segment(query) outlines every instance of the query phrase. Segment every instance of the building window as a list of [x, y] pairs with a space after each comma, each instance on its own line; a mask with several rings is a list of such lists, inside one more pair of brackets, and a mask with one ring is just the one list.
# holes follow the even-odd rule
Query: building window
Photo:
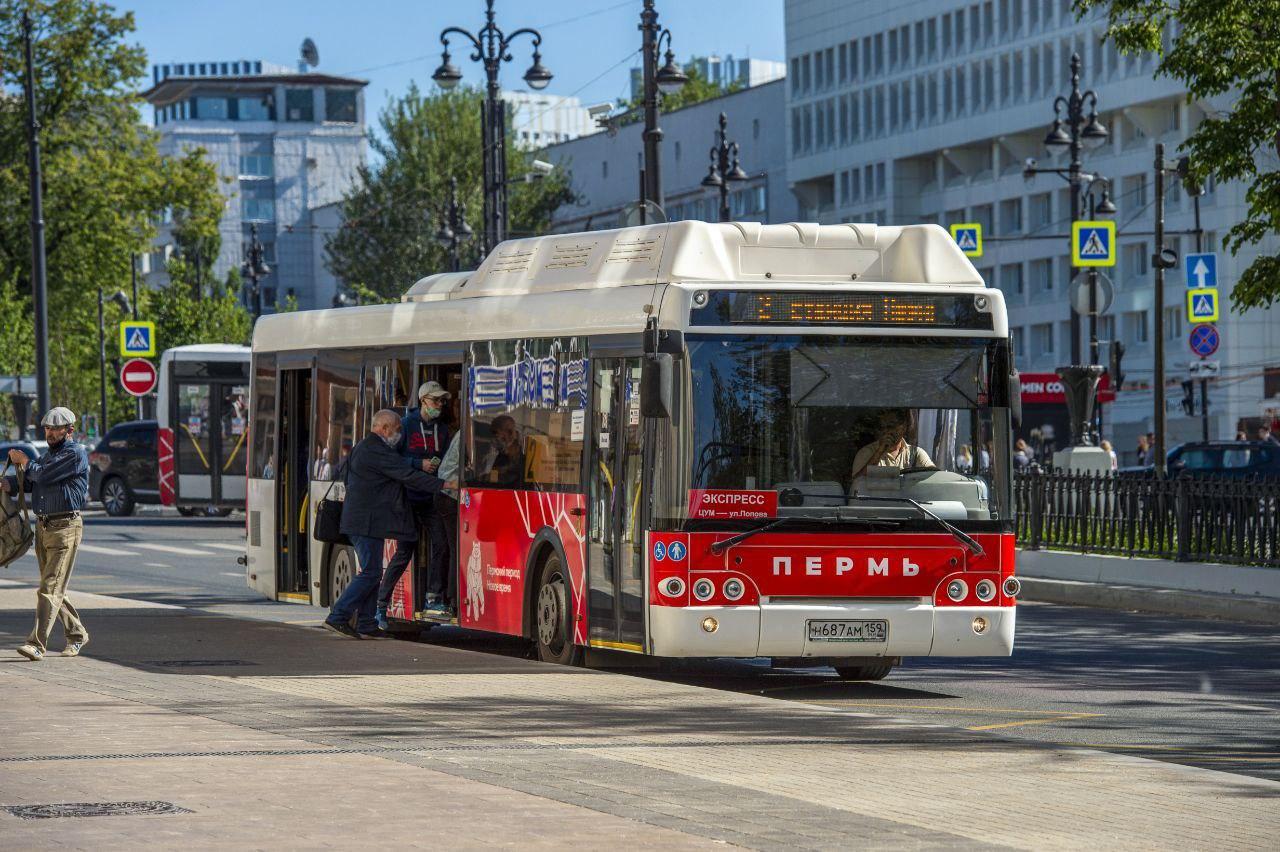
[[1014, 358], [1021, 358], [1025, 356], [1024, 337], [1023, 330], [1020, 328], [1010, 330], [1012, 331], [1010, 335], [1012, 342]]
[[1030, 345], [1033, 358], [1050, 355], [1054, 353], [1053, 334], [1053, 327], [1051, 322], [1032, 325], [1030, 331], [1031, 340]]
[[274, 220], [274, 183], [267, 181], [256, 180], [240, 182], [241, 205], [241, 216], [244, 221], [253, 222], [269, 222]]
[[237, 115], [237, 120], [244, 121], [269, 121], [273, 118], [267, 95], [251, 97], [240, 97], [236, 99]]
[[883, 162], [877, 164], [875, 169], [876, 191], [876, 197], [884, 197], [886, 194], [886, 166]]
[[989, 204], [976, 206], [973, 209], [971, 221], [980, 224], [984, 232], [989, 233], [992, 231], [993, 216], [993, 206]]
[[799, 57], [793, 57], [790, 61], [790, 89], [793, 96], [799, 94], [800, 74], [800, 62]]
[[1181, 338], [1183, 334], [1183, 323], [1184, 309], [1181, 305], [1176, 307], [1166, 307], [1164, 310], [1164, 324], [1163, 332], [1166, 340], [1173, 340]]
[[285, 92], [286, 104], [286, 121], [309, 122], [314, 122], [314, 94], [312, 89], [290, 89]]
[[1023, 228], [1022, 209], [1022, 202], [1020, 198], [1003, 200], [1000, 205], [1000, 223], [1001, 231], [1006, 234], [1014, 234], [1021, 233]]
[[346, 123], [355, 123], [357, 119], [357, 92], [353, 89], [339, 89], [329, 88], [325, 90], [326, 110], [326, 121]]
[[1148, 315], [1146, 311], [1132, 311], [1124, 313], [1122, 317], [1124, 340], [1129, 343], [1136, 344], [1144, 344], [1148, 342]]
[[1047, 258], [1031, 261], [1030, 268], [1034, 292], [1047, 292], [1053, 290], [1053, 260]]
[[[752, 135], [753, 139], [759, 139], [760, 125], [759, 119], [752, 119]], [[567, 133], [563, 135], [567, 140]]]
[[1112, 314], [1098, 317], [1097, 326], [1097, 336], [1099, 341], [1115, 341], [1115, 318]]
[[999, 270], [1000, 281], [999, 286], [1006, 296], [1020, 296], [1023, 292], [1024, 287], [1023, 280], [1023, 269], [1020, 263], [1000, 265]]
[[1147, 247], [1145, 243], [1133, 243], [1123, 246], [1122, 251], [1124, 276], [1126, 281], [1131, 281], [1144, 278], [1148, 273], [1148, 266]]
[[601, 162], [602, 170], [602, 179], [608, 179], [608, 161], [606, 160]]
[[274, 176], [273, 165], [273, 157], [269, 154], [245, 154], [240, 156], [239, 177], [244, 178], [270, 178]]
[[202, 120], [228, 120], [230, 116], [228, 97], [196, 97], [193, 104], [194, 110], [193, 117]]

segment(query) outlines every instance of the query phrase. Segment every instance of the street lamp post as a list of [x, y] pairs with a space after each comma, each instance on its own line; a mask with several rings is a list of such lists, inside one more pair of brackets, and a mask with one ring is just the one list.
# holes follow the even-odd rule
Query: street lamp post
[[[660, 145], [664, 133], [658, 126], [659, 106], [658, 92], [672, 94], [679, 91], [688, 80], [687, 75], [675, 64], [670, 31], [659, 26], [654, 0], [645, 0], [639, 27], [642, 33], [642, 64], [644, 127], [643, 137], [644, 147], [641, 210], [647, 200], [661, 208], [664, 202], [661, 179]], [[664, 65], [658, 67], [660, 50], [664, 39], [667, 46]]]
[[[1066, 168], [1039, 168], [1029, 161], [1023, 175], [1029, 178], [1038, 173], [1054, 173], [1065, 179], [1071, 187], [1071, 221], [1075, 222], [1080, 219], [1082, 188], [1095, 178], [1083, 171], [1082, 155], [1084, 146], [1098, 147], [1110, 137], [1107, 129], [1098, 119], [1097, 110], [1098, 96], [1093, 90], [1080, 91], [1079, 85], [1082, 61], [1078, 53], [1073, 53], [1070, 60], [1071, 90], [1068, 95], [1055, 98], [1053, 107], [1055, 116], [1052, 126], [1044, 141], [1045, 146], [1053, 153], [1069, 152], [1069, 161]], [[1071, 310], [1071, 364], [1079, 364], [1081, 360], [1081, 331], [1079, 314]], [[1086, 104], [1090, 112], [1085, 116]]]
[[457, 179], [451, 176], [449, 184], [449, 200], [441, 224], [436, 234], [437, 241], [448, 250], [450, 259], [450, 271], [456, 272], [460, 270], [459, 245], [473, 237], [473, 231], [465, 220], [466, 205], [457, 200]]
[[255, 223], [250, 229], [250, 243], [246, 250], [246, 259], [241, 266], [242, 276], [250, 282], [250, 291], [253, 301], [253, 314], [255, 322], [262, 314], [262, 296], [260, 280], [270, 274], [270, 269], [264, 260], [264, 248], [258, 238], [257, 227]]
[[500, 99], [499, 72], [502, 62], [513, 60], [509, 50], [513, 40], [522, 35], [530, 35], [533, 48], [532, 63], [523, 78], [532, 90], [542, 90], [549, 84], [552, 74], [541, 64], [541, 34], [533, 28], [521, 28], [507, 35], [496, 25], [492, 0], [486, 0], [486, 22], [476, 35], [457, 27], [448, 27], [441, 32], [440, 38], [444, 48], [441, 64], [433, 74], [433, 79], [444, 90], [452, 89], [461, 81], [462, 73], [450, 60], [448, 35], [455, 34], [468, 40], [473, 48], [471, 60], [483, 62], [486, 75], [486, 95], [482, 110], [483, 181], [484, 197], [484, 243], [487, 252], [507, 237], [508, 197], [506, 175], [506, 112], [504, 102]]
[[[104, 299], [103, 289], [99, 287], [97, 291], [97, 312], [99, 339], [100, 369], [100, 437], [104, 436], [108, 429], [107, 399], [106, 386], [106, 351], [105, 342]], [[131, 312], [131, 302], [123, 291], [118, 291], [109, 299], [127, 313]]]
[[[1089, 217], [1091, 221], [1098, 215], [1113, 215], [1118, 211], [1111, 197], [1112, 185], [1110, 178], [1095, 175], [1084, 188], [1084, 194], [1088, 201]], [[1090, 364], [1100, 364], [1100, 343], [1098, 337], [1098, 327], [1099, 307], [1097, 302], [1098, 294], [1098, 269], [1090, 266], [1087, 272], [1088, 297], [1088, 324]], [[1101, 440], [1103, 425], [1102, 405], [1098, 402], [1094, 409], [1095, 444]], [[1097, 199], [1093, 192], [1094, 185], [1102, 185], [1101, 200]]]
[[718, 222], [730, 222], [730, 210], [729, 201], [730, 183], [745, 181], [749, 177], [739, 165], [739, 147], [737, 142], [727, 142], [727, 115], [721, 111], [718, 122], [717, 143], [710, 148], [711, 163], [708, 174], [701, 182], [702, 186], [718, 190], [720, 200]]
[[50, 381], [48, 341], [47, 277], [45, 237], [39, 133], [40, 127], [37, 114], [32, 37], [33, 26], [29, 13], [24, 11], [22, 21], [25, 66], [24, 85], [27, 113], [27, 133], [29, 164], [30, 218], [32, 265], [31, 281], [34, 313], [34, 342], [36, 369], [36, 395], [38, 410], [42, 413], [50, 408]]

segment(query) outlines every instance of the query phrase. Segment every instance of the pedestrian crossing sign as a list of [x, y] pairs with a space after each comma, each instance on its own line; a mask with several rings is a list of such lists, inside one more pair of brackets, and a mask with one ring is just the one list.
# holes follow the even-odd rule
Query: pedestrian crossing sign
[[969, 257], [981, 257], [983, 252], [982, 245], [982, 223], [957, 223], [950, 226], [950, 233], [963, 253]]
[[155, 328], [154, 322], [146, 321], [129, 320], [120, 322], [120, 353], [122, 357], [132, 358], [137, 357], [154, 357], [156, 353]]
[[1072, 265], [1079, 267], [1109, 267], [1116, 265], [1115, 250], [1115, 242], [1116, 230], [1114, 221], [1074, 221], [1072, 227]]
[[1189, 323], [1210, 323], [1219, 320], [1219, 304], [1217, 288], [1195, 288], [1187, 291], [1187, 317]]

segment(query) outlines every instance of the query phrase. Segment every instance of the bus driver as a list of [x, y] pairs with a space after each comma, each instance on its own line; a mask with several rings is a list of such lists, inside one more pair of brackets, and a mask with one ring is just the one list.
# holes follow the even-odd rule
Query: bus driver
[[894, 467], [900, 469], [933, 467], [933, 462], [924, 450], [907, 442], [911, 424], [911, 414], [905, 407], [882, 410], [879, 420], [878, 436], [875, 441], [862, 447], [856, 454], [852, 468], [854, 480], [863, 475], [868, 467]]

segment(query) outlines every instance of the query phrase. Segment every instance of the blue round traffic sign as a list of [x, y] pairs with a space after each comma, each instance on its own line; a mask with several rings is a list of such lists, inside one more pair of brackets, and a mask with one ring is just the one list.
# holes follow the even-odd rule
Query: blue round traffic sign
[[1220, 336], [1216, 327], [1212, 324], [1200, 324], [1193, 327], [1189, 336], [1189, 345], [1192, 352], [1202, 358], [1212, 356], [1220, 346]]
[[668, 555], [671, 560], [678, 562], [684, 559], [686, 552], [684, 544], [679, 541], [675, 541], [670, 544], [668, 548]]
[[653, 554], [655, 561], [663, 561], [667, 556], [666, 546], [663, 542], [659, 541], [654, 543], [653, 548]]

